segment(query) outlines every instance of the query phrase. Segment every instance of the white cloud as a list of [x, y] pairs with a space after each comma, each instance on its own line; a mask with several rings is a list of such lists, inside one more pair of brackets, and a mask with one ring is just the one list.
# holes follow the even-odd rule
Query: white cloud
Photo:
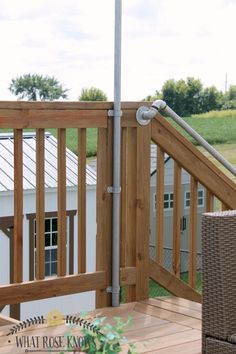
[[[235, 0], [148, 0], [123, 0], [122, 90], [122, 100], [138, 100], [160, 88], [166, 79], [172, 78], [179, 79], [188, 76], [200, 77], [205, 85], [215, 85], [220, 89], [224, 89], [224, 78], [227, 71], [229, 84], [236, 84], [236, 72], [235, 68], [236, 56], [234, 47], [236, 4]], [[12, 77], [29, 72], [54, 75], [70, 89], [70, 99], [77, 99], [82, 87], [97, 86], [106, 91], [111, 100], [113, 95], [113, 74], [114, 0], [40, 0], [34, 1], [20, 0], [0, 0], [0, 41], [1, 45], [0, 68], [0, 99], [13, 99], [7, 88]]]

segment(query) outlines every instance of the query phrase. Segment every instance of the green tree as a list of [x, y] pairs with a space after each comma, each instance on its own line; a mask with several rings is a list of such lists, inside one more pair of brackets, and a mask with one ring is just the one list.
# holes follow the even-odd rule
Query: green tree
[[79, 101], [107, 101], [107, 97], [106, 93], [105, 93], [100, 89], [93, 87], [89, 88], [83, 88], [79, 97]]
[[172, 109], [176, 110], [176, 81], [172, 79], [170, 79], [166, 81], [162, 87], [162, 99], [167, 102], [167, 103]]
[[44, 76], [36, 74], [25, 74], [25, 75], [12, 79], [9, 88], [10, 92], [17, 96], [19, 100], [26, 98], [30, 101], [51, 101], [56, 99], [63, 98], [63, 99], [67, 98], [67, 92], [68, 90], [63, 88], [63, 87], [55, 77]]
[[166, 101], [169, 106], [180, 115], [186, 115], [187, 112], [186, 109], [187, 86], [184, 80], [174, 81], [176, 80], [170, 79], [165, 82], [162, 88], [162, 97], [164, 101]]
[[203, 90], [200, 97], [200, 110], [198, 113], [202, 112], [206, 112], [208, 111], [221, 109], [223, 102], [223, 96], [222, 92], [218, 91], [216, 87], [214, 86], [210, 86], [212, 87], [208, 87]]
[[155, 95], [149, 95], [144, 98], [143, 101], [150, 101], [152, 102], [158, 99], [162, 99], [162, 96], [160, 92], [156, 90], [154, 94]]
[[176, 108], [176, 112], [180, 114], [181, 116], [185, 116], [189, 114], [187, 100], [188, 92], [188, 88], [185, 81], [183, 79], [176, 81], [176, 95], [175, 100], [176, 100], [175, 104]]
[[223, 97], [222, 107], [220, 108], [225, 109], [236, 109], [236, 85], [231, 85], [228, 90]]
[[225, 95], [226, 100], [229, 101], [236, 100], [236, 85], [231, 85]]
[[226, 110], [230, 109], [232, 110], [236, 110], [236, 100], [228, 100], [224, 102], [221, 108], [221, 109]]
[[164, 101], [166, 101], [169, 106], [181, 116], [188, 116], [194, 114], [201, 113], [212, 110], [221, 109], [223, 102], [223, 96], [222, 92], [218, 91], [214, 86], [203, 89], [203, 86], [201, 81], [192, 77], [189, 77], [185, 80], [181, 79], [181, 80], [176, 81], [172, 79], [165, 82], [162, 88], [162, 96]]
[[203, 87], [203, 86], [200, 80], [199, 79], [195, 79], [192, 77], [188, 77], [186, 81], [187, 90], [186, 94], [186, 98], [185, 102], [186, 106], [186, 113], [189, 115], [199, 113], [200, 109], [200, 98]]

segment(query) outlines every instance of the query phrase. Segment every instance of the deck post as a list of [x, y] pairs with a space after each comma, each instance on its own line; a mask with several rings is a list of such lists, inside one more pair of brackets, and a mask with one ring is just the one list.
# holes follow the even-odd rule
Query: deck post
[[149, 291], [149, 244], [150, 222], [149, 218], [150, 212], [150, 149], [151, 129], [151, 125], [137, 128], [137, 206], [136, 213], [137, 211], [136, 226], [136, 266], [137, 272], [136, 295], [136, 301], [147, 299]]

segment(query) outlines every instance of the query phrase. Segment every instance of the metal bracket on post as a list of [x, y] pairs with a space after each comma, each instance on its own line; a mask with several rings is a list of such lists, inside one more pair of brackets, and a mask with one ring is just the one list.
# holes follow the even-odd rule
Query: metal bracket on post
[[145, 106], [140, 106], [137, 111], [136, 114], [136, 119], [139, 124], [143, 126], [144, 126], [148, 125], [151, 121], [152, 118], [144, 118], [146, 112], [146, 115], [150, 110], [150, 108]]
[[[115, 115], [115, 111], [111, 109], [109, 110], [108, 111], [108, 117], [114, 117]], [[123, 114], [122, 110], [119, 111], [118, 112], [117, 110], [116, 115], [119, 115], [121, 118]]]
[[121, 192], [121, 188], [114, 188], [113, 186], [109, 186], [108, 188], [107, 186], [107, 192], [111, 194], [120, 194]]
[[106, 289], [106, 292], [109, 293], [114, 293], [119, 294], [120, 292], [120, 287], [119, 286], [117, 287], [108, 286]]
[[112, 286], [108, 286], [106, 289], [107, 294], [108, 293], [112, 293]]

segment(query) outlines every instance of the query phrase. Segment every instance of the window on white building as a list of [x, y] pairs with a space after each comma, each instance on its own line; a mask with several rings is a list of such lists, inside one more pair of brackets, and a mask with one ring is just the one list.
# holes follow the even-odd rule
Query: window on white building
[[[163, 203], [164, 209], [173, 209], [173, 194], [172, 192], [170, 193], [164, 193], [164, 198]], [[156, 193], [154, 193], [153, 198], [153, 211], [155, 211], [157, 206], [157, 200]]]
[[[199, 189], [198, 191], [197, 198], [197, 203], [199, 207], [203, 207], [204, 205], [204, 191], [203, 189]], [[185, 207], [188, 208], [190, 207], [190, 191], [186, 191], [185, 194]]]
[[164, 196], [164, 209], [173, 209], [173, 193], [165, 193]]
[[[57, 238], [58, 232], [57, 217], [53, 217], [49, 218], [46, 218], [45, 221], [45, 277], [49, 276], [53, 276], [57, 274], [57, 249], [58, 251]], [[36, 220], [34, 220], [34, 250], [35, 270], [36, 268]]]
[[[49, 212], [45, 212], [45, 276], [55, 276], [57, 273], [57, 236], [58, 232], [57, 217], [58, 214], [57, 211], [53, 211]], [[78, 210], [66, 210], [66, 240], [67, 248], [66, 252], [67, 268], [67, 274], [74, 274], [74, 218]], [[29, 222], [29, 280], [35, 280], [36, 256], [36, 213], [31, 213], [26, 215]]]

